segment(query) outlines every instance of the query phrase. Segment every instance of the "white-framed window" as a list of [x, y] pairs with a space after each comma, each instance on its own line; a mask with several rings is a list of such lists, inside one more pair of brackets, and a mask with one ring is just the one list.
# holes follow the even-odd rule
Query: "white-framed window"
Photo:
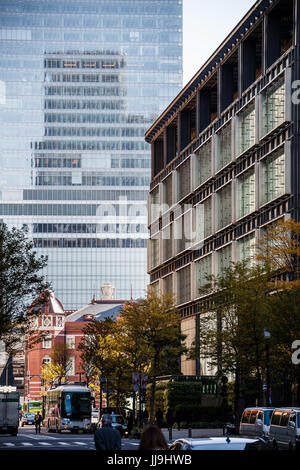
[[52, 345], [52, 339], [51, 335], [44, 337], [43, 340], [43, 349], [51, 349]]
[[44, 365], [46, 364], [50, 364], [51, 362], [51, 358], [48, 356], [44, 356], [42, 360], [42, 364]]
[[64, 316], [56, 316], [56, 327], [63, 327], [64, 325]]
[[68, 362], [66, 373], [66, 375], [70, 376], [74, 376], [75, 374], [75, 356], [71, 356]]
[[73, 335], [66, 335], [66, 344], [69, 349], [75, 349], [75, 336]]
[[43, 327], [47, 327], [52, 326], [52, 318], [54, 318], [50, 315], [43, 315], [42, 318], [42, 325]]

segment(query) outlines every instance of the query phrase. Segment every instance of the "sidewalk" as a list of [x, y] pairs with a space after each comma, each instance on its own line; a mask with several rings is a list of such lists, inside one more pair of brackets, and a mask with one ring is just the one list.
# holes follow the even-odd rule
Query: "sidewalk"
[[[220, 429], [191, 429], [191, 436], [192, 438], [203, 437], [218, 437], [223, 436], [223, 430], [222, 428]], [[172, 440], [178, 439], [181, 438], [188, 438], [189, 436], [189, 430], [187, 429], [182, 429], [180, 430], [176, 429], [172, 429]], [[163, 427], [162, 431], [166, 439], [169, 440], [169, 430]]]

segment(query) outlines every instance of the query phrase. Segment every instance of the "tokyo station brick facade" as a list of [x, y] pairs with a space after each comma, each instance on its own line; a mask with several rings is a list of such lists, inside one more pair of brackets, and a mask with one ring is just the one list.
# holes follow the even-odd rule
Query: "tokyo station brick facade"
[[[148, 248], [148, 271], [150, 275], [150, 285], [158, 292], [171, 292], [175, 294], [182, 319], [182, 332], [187, 335], [187, 344], [199, 344], [199, 325], [201, 321], [201, 305], [209, 299], [198, 292], [205, 281], [205, 274], [218, 274], [233, 261], [247, 259], [253, 252], [256, 241], [268, 225], [281, 218], [293, 218], [299, 221], [299, 120], [300, 48], [300, 0], [261, 0], [256, 3], [214, 53], [146, 132], [145, 138], [152, 146], [152, 175], [148, 205], [148, 222], [150, 233]], [[184, 375], [212, 375], [200, 352], [196, 360], [181, 360], [181, 369]]]

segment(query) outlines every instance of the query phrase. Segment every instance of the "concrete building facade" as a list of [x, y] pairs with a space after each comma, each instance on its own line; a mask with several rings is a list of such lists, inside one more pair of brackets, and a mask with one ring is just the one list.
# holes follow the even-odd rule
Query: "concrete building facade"
[[[267, 226], [280, 218], [293, 218], [299, 221], [299, 126], [298, 93], [300, 74], [300, 2], [296, 0], [259, 0], [255, 4], [208, 60], [146, 132], [146, 141], [152, 145], [152, 175], [148, 205], [148, 224], [150, 231], [148, 250], [148, 271], [150, 275], [150, 284], [156, 292], [175, 292], [182, 319], [182, 332], [187, 335], [187, 344], [199, 344], [199, 327], [201, 320], [201, 307], [208, 299], [199, 292], [207, 274], [218, 274], [233, 261], [251, 258], [256, 241]], [[206, 375], [214, 373], [202, 359], [200, 350], [197, 360], [182, 360], [182, 372], [187, 375]]]

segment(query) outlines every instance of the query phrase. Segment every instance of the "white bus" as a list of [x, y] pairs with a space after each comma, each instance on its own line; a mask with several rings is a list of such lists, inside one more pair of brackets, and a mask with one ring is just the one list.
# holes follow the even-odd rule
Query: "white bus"
[[69, 430], [75, 433], [81, 430], [86, 432], [90, 429], [91, 423], [91, 408], [92, 399], [90, 390], [86, 386], [66, 385], [61, 385], [47, 391], [46, 395], [45, 414], [45, 422], [48, 432], [60, 432], [63, 430]]

